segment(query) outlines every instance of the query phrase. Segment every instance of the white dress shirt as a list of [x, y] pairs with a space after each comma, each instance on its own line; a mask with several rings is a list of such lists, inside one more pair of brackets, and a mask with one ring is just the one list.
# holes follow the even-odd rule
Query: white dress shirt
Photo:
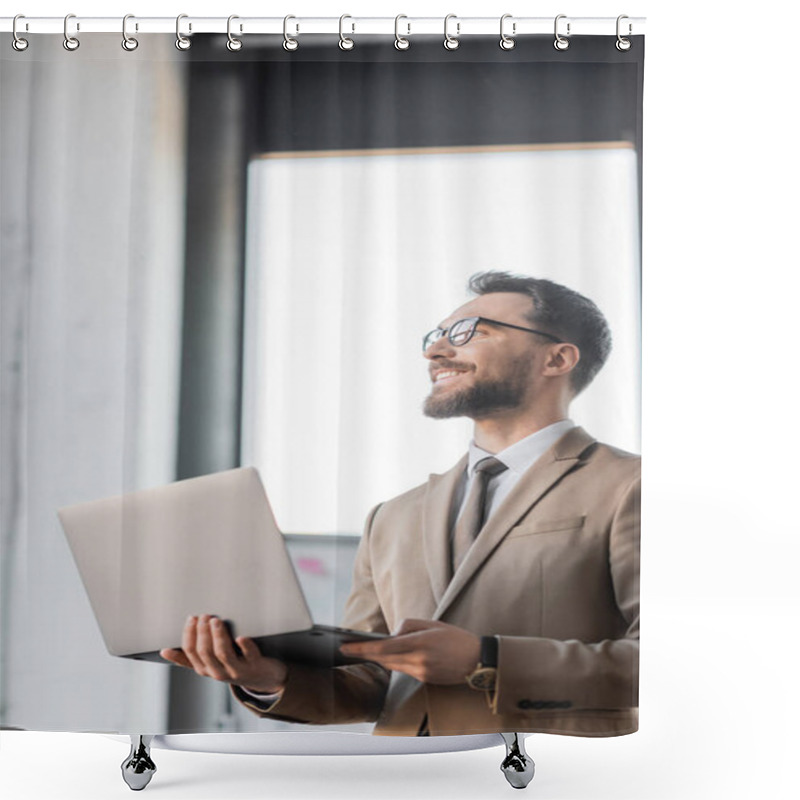
[[566, 419], [550, 425], [524, 438], [495, 454], [484, 450], [471, 441], [469, 447], [467, 468], [457, 488], [451, 510], [450, 525], [451, 533], [456, 521], [461, 514], [475, 475], [475, 465], [484, 458], [493, 457], [506, 465], [507, 469], [489, 479], [485, 503], [486, 511], [483, 519], [488, 520], [526, 471], [569, 430], [575, 426], [573, 421]]

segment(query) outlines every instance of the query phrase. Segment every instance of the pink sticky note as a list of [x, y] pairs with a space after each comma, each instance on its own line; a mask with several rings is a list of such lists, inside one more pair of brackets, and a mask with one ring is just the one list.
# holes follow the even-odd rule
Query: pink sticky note
[[304, 572], [316, 575], [324, 575], [326, 572], [322, 559], [307, 557], [302, 558], [298, 558], [296, 564], [298, 570]]

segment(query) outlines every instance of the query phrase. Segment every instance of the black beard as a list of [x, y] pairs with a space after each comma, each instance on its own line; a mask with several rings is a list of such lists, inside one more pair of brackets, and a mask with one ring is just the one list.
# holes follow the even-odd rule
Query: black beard
[[523, 404], [524, 396], [524, 380], [515, 380], [479, 382], [458, 392], [452, 392], [441, 398], [431, 394], [424, 400], [423, 411], [426, 416], [436, 419], [442, 419], [463, 416], [473, 419], [481, 419], [499, 411], [516, 408]]

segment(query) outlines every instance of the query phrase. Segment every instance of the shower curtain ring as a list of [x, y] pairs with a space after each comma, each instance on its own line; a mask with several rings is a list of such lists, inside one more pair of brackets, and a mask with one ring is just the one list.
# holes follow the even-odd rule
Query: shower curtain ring
[[[512, 18], [513, 15], [509, 14], [503, 14], [500, 20], [500, 39], [499, 46], [505, 50], [510, 50], [514, 48], [516, 43], [514, 39], [505, 33], [504, 28], [505, 20]], [[515, 21], [512, 25], [512, 36], [516, 35], [516, 24]]]
[[17, 23], [19, 19], [25, 19], [24, 15], [19, 14], [13, 18], [12, 29], [13, 37], [12, 42], [12, 46], [15, 51], [21, 52], [27, 49], [29, 43], [26, 39], [19, 37], [17, 30]]
[[[292, 15], [288, 15], [284, 18], [283, 31], [284, 40], [283, 44], [283, 48], [288, 51], [294, 51], [299, 47], [299, 43], [297, 39], [290, 36], [288, 32], [288, 24], [289, 20], [293, 20], [297, 18]], [[299, 25], [295, 28], [299, 33]]]
[[[406, 50], [410, 47], [410, 43], [409, 39], [402, 37], [399, 32], [399, 21], [402, 19], [407, 19], [406, 15], [400, 14], [395, 19], [395, 40], [394, 45], [397, 50]], [[406, 23], [408, 28], [407, 35], [411, 34], [410, 23]]]
[[[226, 44], [227, 49], [232, 52], [237, 52], [242, 49], [243, 45], [241, 39], [235, 37], [232, 32], [232, 21], [240, 18], [236, 15], [230, 15], [227, 21], [227, 34], [228, 40]], [[240, 32], [242, 31], [242, 27], [240, 24]]]
[[[615, 45], [618, 50], [622, 52], [628, 51], [631, 47], [631, 41], [621, 35], [621, 21], [630, 18], [626, 15], [621, 15], [617, 18], [616, 29], [617, 40]], [[632, 31], [632, 24], [628, 23], [628, 35], [631, 35]]]
[[[131, 52], [137, 49], [139, 43], [137, 39], [127, 34], [127, 20], [136, 18], [131, 13], [124, 16], [122, 24], [122, 33], [123, 37], [121, 45], [124, 50]], [[138, 32], [138, 23], [135, 28]]]
[[[64, 19], [64, 35], [63, 48], [71, 52], [77, 50], [80, 45], [80, 41], [75, 37], [71, 36], [68, 31], [69, 20], [76, 18], [76, 14], [67, 14]], [[79, 29], [79, 24], [76, 28]]]
[[[182, 35], [180, 28], [181, 20], [188, 18], [188, 14], [178, 14], [176, 21], [176, 40], [175, 45], [178, 50], [184, 51], [189, 49], [192, 43], [190, 39]], [[191, 33], [191, 23], [189, 23], [189, 30]]]
[[457, 21], [456, 26], [456, 35], [454, 36], [449, 33], [448, 28], [449, 19], [457, 19], [457, 15], [453, 14], [449, 14], [445, 17], [444, 24], [444, 34], [445, 38], [443, 44], [445, 48], [452, 51], [458, 49], [460, 43], [457, 37], [460, 33], [460, 22]]
[[[554, 28], [555, 39], [554, 44], [555, 49], [562, 51], [567, 50], [570, 45], [568, 38], [566, 38], [559, 33], [559, 20], [568, 18], [565, 14], [560, 14], [555, 17]], [[571, 23], [567, 22], [567, 36], [571, 35]]]
[[[353, 49], [355, 43], [354, 40], [345, 36], [343, 30], [343, 24], [345, 19], [352, 19], [351, 15], [345, 14], [340, 17], [339, 24], [339, 38], [340, 36], [339, 45], [340, 49], [349, 51]], [[354, 33], [355, 29], [355, 23], [351, 23], [352, 27], [351, 32]]]
[[[293, 36], [289, 36], [289, 19], [297, 19], [297, 18], [288, 13], [283, 19], [283, 50], [296, 50], [301, 45]], [[300, 34], [300, 26], [295, 23], [295, 32]]]

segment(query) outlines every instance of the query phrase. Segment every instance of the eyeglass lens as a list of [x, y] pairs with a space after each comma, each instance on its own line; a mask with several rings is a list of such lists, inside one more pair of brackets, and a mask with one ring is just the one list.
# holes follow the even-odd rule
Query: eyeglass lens
[[465, 344], [469, 341], [473, 334], [477, 323], [477, 318], [467, 318], [456, 322], [447, 330], [438, 328], [428, 333], [425, 337], [423, 343], [423, 350], [426, 350], [442, 337], [447, 335], [451, 343], [455, 346], [460, 346]]
[[457, 321], [451, 327], [448, 333], [451, 343], [455, 346], [460, 346], [467, 343], [473, 334], [477, 320], [476, 318], [470, 318]]

